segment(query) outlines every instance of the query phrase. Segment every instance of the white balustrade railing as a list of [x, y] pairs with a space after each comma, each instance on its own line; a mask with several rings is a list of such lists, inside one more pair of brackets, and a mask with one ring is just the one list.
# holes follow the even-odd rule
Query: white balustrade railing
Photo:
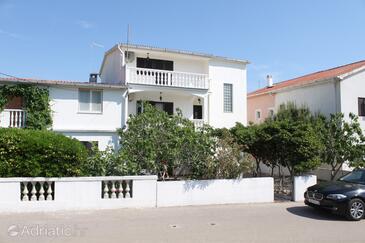
[[199, 128], [204, 126], [204, 120], [202, 119], [193, 119], [192, 121], [194, 124], [195, 128]]
[[206, 74], [193, 73], [170, 71], [153, 69], [137, 68], [127, 68], [129, 74], [127, 82], [134, 84], [142, 84], [159, 86], [180, 87], [187, 88], [208, 89], [208, 75]]
[[132, 194], [133, 182], [132, 180], [104, 180], [106, 181], [102, 181], [102, 198], [105, 199], [113, 199], [120, 198], [118, 199], [128, 198], [132, 198]]
[[4, 109], [0, 114], [0, 127], [4, 127], [21, 128], [25, 127], [26, 121], [26, 113], [24, 110], [18, 109]]
[[52, 181], [41, 180], [39, 181], [28, 181], [20, 182], [21, 194], [21, 201], [49, 201], [54, 200], [54, 182]]

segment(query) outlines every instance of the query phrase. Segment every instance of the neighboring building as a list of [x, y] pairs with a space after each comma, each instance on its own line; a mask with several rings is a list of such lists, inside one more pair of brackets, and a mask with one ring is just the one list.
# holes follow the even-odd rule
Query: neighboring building
[[[49, 89], [50, 94], [53, 124], [50, 129], [78, 139], [86, 143], [97, 142], [100, 149], [104, 149], [108, 146], [119, 147], [117, 129], [125, 126], [129, 115], [143, 111], [142, 101], [147, 101], [170, 114], [175, 113], [178, 107], [182, 112], [183, 116], [193, 121], [197, 127], [206, 122], [214, 127], [233, 127], [237, 121], [246, 124], [246, 69], [247, 61], [232, 59], [210, 55], [142, 46], [119, 44], [106, 52], [101, 66], [100, 73], [101, 82], [97, 82], [97, 74], [91, 74], [89, 82], [74, 82], [26, 79], [0, 78], [0, 84], [28, 83]], [[22, 107], [22, 97], [15, 97], [6, 106], [4, 111], [0, 115], [0, 127], [22, 127], [26, 122], [26, 115]]]
[[268, 117], [272, 115], [277, 111], [281, 104], [292, 102], [298, 106], [305, 105], [313, 112], [320, 112], [327, 116], [333, 113], [340, 112], [344, 113], [347, 118], [350, 112], [358, 115], [361, 126], [365, 131], [365, 60], [322, 71], [285, 81], [273, 84], [270, 76], [268, 76], [268, 83], [267, 87], [254, 91], [248, 94], [247, 99], [248, 122], [259, 123], [263, 121]]

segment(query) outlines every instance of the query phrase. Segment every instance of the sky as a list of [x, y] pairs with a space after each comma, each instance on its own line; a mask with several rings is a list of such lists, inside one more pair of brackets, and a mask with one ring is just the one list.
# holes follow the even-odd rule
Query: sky
[[182, 0], [178, 1], [168, 0], [119, 0], [89, 1], [61, 0], [56, 1], [42, 0], [0, 0], [0, 72], [19, 77], [65, 80], [87, 81], [89, 73], [98, 72], [105, 52], [118, 42], [127, 42], [127, 26], [130, 25], [130, 43], [141, 44], [206, 53], [248, 60], [248, 92], [266, 85], [265, 76], [271, 74], [275, 83], [309, 73], [365, 59], [365, 0], [305, 0], [300, 1], [286, 0], [249, 0]]

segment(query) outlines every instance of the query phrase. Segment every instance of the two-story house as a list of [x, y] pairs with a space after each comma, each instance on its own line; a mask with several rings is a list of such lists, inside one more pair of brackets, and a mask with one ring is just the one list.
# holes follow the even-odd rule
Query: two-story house
[[280, 105], [290, 102], [294, 103], [298, 106], [307, 106], [313, 112], [320, 112], [327, 116], [334, 113], [343, 112], [347, 118], [349, 113], [352, 113], [359, 116], [359, 121], [364, 131], [365, 129], [365, 60], [325, 70], [309, 74], [278, 83], [273, 83], [272, 79], [269, 75], [267, 81], [267, 86], [252, 92], [248, 93], [247, 99], [248, 113], [247, 117], [249, 122], [255, 123], [259, 123], [271, 116], [279, 109]]
[[178, 108], [182, 111], [184, 117], [191, 119], [197, 126], [206, 123], [216, 127], [233, 127], [237, 121], [246, 124], [246, 69], [247, 61], [221, 57], [205, 54], [151, 47], [147, 46], [119, 44], [107, 51], [100, 69], [100, 76], [103, 83], [111, 83], [125, 85], [127, 89], [123, 96], [125, 103], [123, 119], [126, 120], [129, 115], [142, 112], [141, 101], [147, 101], [159, 108], [171, 114]]
[[[97, 142], [100, 149], [105, 149], [108, 145], [118, 149], [118, 138], [117, 129], [125, 127], [128, 117], [132, 114], [143, 112], [142, 101], [147, 101], [158, 108], [170, 114], [176, 113], [177, 108], [181, 110], [183, 116], [193, 121], [197, 127], [206, 122], [214, 127], [233, 127], [237, 121], [246, 124], [246, 66], [248, 62], [244, 60], [239, 60], [205, 54], [135, 45], [118, 44], [106, 52], [100, 70], [100, 76], [101, 82], [98, 82], [97, 74], [91, 75], [89, 82], [54, 81], [48, 80], [28, 79], [0, 78], [0, 84], [7, 84], [26, 83], [49, 89], [53, 122], [51, 129], [77, 139], [86, 143]], [[0, 127], [21, 127], [26, 126], [26, 115], [20, 101], [21, 97], [13, 97], [0, 115]]]

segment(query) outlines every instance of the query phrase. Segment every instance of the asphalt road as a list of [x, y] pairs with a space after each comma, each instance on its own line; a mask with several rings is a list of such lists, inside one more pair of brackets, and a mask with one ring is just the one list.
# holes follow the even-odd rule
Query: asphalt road
[[350, 222], [338, 216], [314, 210], [299, 203], [286, 202], [284, 203], [229, 205], [140, 209], [130, 209], [95, 211], [46, 213], [12, 214], [0, 214], [0, 242], [73, 242], [82, 243], [104, 242], [108, 243], [119, 242], [228, 242], [296, 242], [365, 242], [365, 220], [358, 222]]

